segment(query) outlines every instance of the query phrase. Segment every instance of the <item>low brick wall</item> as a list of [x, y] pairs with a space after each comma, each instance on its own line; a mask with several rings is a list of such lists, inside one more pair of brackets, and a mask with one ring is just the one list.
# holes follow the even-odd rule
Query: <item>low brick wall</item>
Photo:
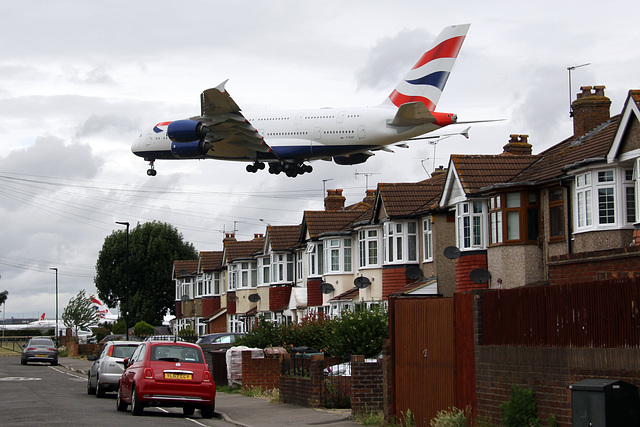
[[303, 406], [320, 407], [323, 405], [324, 384], [324, 355], [312, 355], [310, 358], [310, 377], [302, 377], [283, 375], [279, 376], [279, 391], [280, 401], [284, 403], [290, 403]]
[[538, 415], [543, 422], [553, 414], [561, 427], [570, 427], [572, 422], [570, 385], [589, 378], [622, 380], [640, 387], [640, 349], [630, 348], [626, 349], [556, 348], [484, 346], [478, 346], [476, 366], [477, 398], [477, 409], [480, 416], [490, 417], [496, 422], [501, 419], [499, 405], [511, 398], [511, 385], [516, 384], [534, 391], [538, 410]]
[[269, 356], [262, 358], [252, 358], [252, 351], [242, 351], [242, 388], [245, 390], [259, 387], [265, 390], [279, 389], [280, 367], [280, 357], [276, 356]]
[[364, 356], [359, 355], [351, 357], [351, 404], [352, 414], [366, 413], [371, 412], [383, 412], [384, 408], [383, 379], [383, 365], [380, 360], [378, 363], [367, 363]]

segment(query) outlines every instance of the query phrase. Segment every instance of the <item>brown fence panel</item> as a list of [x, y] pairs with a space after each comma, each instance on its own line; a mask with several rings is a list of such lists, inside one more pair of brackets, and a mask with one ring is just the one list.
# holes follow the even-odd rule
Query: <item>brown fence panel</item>
[[640, 279], [626, 279], [564, 285], [516, 288], [507, 290], [493, 290], [482, 292], [484, 345], [528, 346], [535, 347], [586, 347], [595, 348], [640, 347]]
[[393, 350], [393, 364], [394, 390], [393, 394], [394, 414], [400, 418], [409, 410], [415, 415], [415, 426], [428, 426], [431, 419], [439, 411], [456, 405], [455, 396], [455, 378], [456, 360], [454, 306], [452, 298], [392, 298], [391, 303], [393, 307], [390, 311], [393, 317], [390, 322]]

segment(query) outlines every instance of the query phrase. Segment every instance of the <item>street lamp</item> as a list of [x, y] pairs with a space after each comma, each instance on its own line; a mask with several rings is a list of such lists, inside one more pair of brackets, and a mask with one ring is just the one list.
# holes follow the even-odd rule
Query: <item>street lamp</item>
[[54, 267], [49, 269], [55, 271], [56, 283], [56, 325], [55, 329], [56, 333], [56, 346], [59, 346], [59, 340], [58, 319], [58, 268]]
[[122, 225], [126, 225], [126, 249], [127, 253], [126, 262], [126, 280], [125, 299], [124, 316], [126, 331], [126, 340], [129, 341], [128, 316], [128, 310], [129, 306], [128, 302], [129, 298], [128, 292], [129, 294], [129, 229], [130, 225], [129, 222], [120, 222], [116, 221], [116, 224]]

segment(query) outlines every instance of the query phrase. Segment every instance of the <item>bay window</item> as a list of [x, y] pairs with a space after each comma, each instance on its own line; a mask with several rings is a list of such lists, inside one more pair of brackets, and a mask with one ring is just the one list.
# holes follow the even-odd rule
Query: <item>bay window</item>
[[273, 254], [272, 257], [271, 269], [272, 275], [272, 283], [292, 282], [294, 279], [293, 271], [294, 269], [294, 259], [293, 254], [289, 253], [290, 254]]
[[603, 169], [605, 170], [589, 171], [575, 176], [575, 199], [576, 211], [575, 215], [576, 231], [582, 231], [600, 227], [607, 228], [614, 226], [628, 226], [636, 221], [636, 193], [633, 169]]
[[385, 263], [396, 263], [417, 262], [417, 223], [414, 221], [391, 221], [384, 224], [385, 258]]
[[378, 239], [378, 229], [366, 229], [358, 231], [358, 254], [359, 266], [360, 268], [377, 266], [379, 265], [378, 258], [378, 248], [379, 244]]
[[456, 207], [457, 237], [459, 249], [482, 249], [485, 245], [483, 236], [484, 230], [483, 224], [485, 223], [487, 214], [485, 213], [484, 202], [479, 201], [459, 203]]
[[352, 272], [352, 243], [351, 238], [332, 238], [323, 241], [324, 253], [324, 261], [325, 269], [324, 273], [347, 273]]
[[511, 192], [494, 196], [489, 199], [489, 208], [490, 240], [491, 244], [509, 243], [526, 244], [536, 243], [538, 238], [539, 228], [539, 212], [538, 193], [533, 191], [523, 191], [521, 192]]

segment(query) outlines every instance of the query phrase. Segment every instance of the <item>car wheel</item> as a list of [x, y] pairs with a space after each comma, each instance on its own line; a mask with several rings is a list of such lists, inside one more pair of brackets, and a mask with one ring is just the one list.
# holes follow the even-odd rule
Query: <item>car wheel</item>
[[122, 399], [121, 390], [119, 386], [116, 399], [117, 411], [122, 412], [126, 411], [128, 406], [128, 404]]
[[132, 386], [131, 397], [131, 409], [132, 415], [137, 416], [141, 415], [143, 412], [143, 406], [142, 402], [139, 401], [136, 390], [135, 386], [136, 385]]
[[28, 362], [24, 359], [21, 359], [21, 363], [22, 365], [26, 365], [27, 363]]
[[57, 359], [51, 362], [51, 366], [56, 366], [58, 365], [58, 361]]
[[193, 415], [195, 411], [195, 407], [191, 405], [187, 405], [183, 407], [183, 414], [186, 416], [191, 416]]
[[215, 401], [213, 404], [201, 407], [201, 414], [203, 418], [211, 418], [214, 416], [215, 408]]
[[87, 394], [92, 395], [96, 393], [96, 389], [91, 386], [90, 375], [89, 373], [87, 376]]
[[101, 398], [105, 396], [105, 392], [104, 388], [101, 384], [99, 377], [97, 377], [96, 384], [96, 389], [95, 393], [97, 398]]

